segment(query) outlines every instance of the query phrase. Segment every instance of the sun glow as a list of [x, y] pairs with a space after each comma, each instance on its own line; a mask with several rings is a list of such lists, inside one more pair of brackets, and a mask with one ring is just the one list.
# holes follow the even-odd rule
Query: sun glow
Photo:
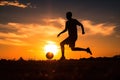
[[53, 44], [48, 44], [46, 45], [45, 45], [44, 49], [45, 53], [50, 52], [52, 52], [55, 56], [58, 51], [58, 49], [57, 45]]

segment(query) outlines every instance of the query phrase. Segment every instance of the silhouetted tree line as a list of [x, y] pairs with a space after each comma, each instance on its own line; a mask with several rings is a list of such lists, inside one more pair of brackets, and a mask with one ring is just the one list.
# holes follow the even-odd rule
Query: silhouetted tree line
[[[95, 57], [85, 58], [81, 58], [78, 60], [101, 60], [99, 59], [104, 60], [110, 59], [113, 60], [119, 60], [120, 59], [120, 55], [116, 55], [112, 57], [99, 57], [93, 58]], [[25, 59], [21, 57], [17, 60], [13, 59], [0, 59], [0, 61], [38, 61], [33, 59], [29, 60], [25, 60]], [[48, 60], [37, 60], [40, 61], [50, 61]], [[68, 59], [71, 60], [76, 60], [74, 59]], [[66, 58], [66, 60], [67, 60], [67, 59]]]

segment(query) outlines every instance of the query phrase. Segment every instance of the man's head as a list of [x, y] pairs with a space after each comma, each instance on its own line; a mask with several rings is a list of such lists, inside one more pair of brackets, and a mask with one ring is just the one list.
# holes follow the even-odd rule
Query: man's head
[[67, 12], [66, 15], [66, 17], [69, 21], [72, 17], [72, 12]]

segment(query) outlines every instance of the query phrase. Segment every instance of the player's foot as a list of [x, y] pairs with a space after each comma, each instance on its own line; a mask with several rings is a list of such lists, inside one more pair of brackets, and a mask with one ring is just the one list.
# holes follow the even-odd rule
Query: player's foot
[[90, 49], [91, 48], [87, 48], [87, 54], [88, 52], [91, 56], [92, 54], [92, 53]]
[[61, 60], [65, 60], [65, 57], [63, 56], [59, 59]]

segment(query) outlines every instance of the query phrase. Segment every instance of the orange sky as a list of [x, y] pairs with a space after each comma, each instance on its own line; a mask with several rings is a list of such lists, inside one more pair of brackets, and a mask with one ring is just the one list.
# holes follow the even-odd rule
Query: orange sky
[[[17, 58], [22, 57], [26, 59], [46, 59], [45, 55], [44, 46], [50, 43], [47, 43], [50, 41], [57, 45], [59, 47], [57, 55], [55, 55], [53, 59], [59, 59], [61, 55], [59, 43], [66, 38], [68, 37], [67, 32], [62, 35], [58, 38], [57, 39], [57, 34], [64, 29], [65, 19], [61, 18], [58, 18], [54, 19], [43, 19], [44, 23], [45, 24], [33, 24], [35, 23], [29, 24], [11, 23], [9, 23], [1, 26], [18, 29], [19, 34], [12, 33], [8, 33], [6, 34], [0, 33], [0, 36], [7, 37], [5, 40], [1, 40], [0, 43], [3, 44], [8, 44], [3, 47], [1, 58], [14, 58], [19, 59]], [[111, 24], [102, 24], [104, 23], [98, 24], [93, 24], [91, 21], [87, 20], [82, 20], [81, 22], [83, 23], [85, 28], [86, 34], [84, 35], [81, 34], [81, 29], [78, 25], [78, 35], [79, 33], [78, 39], [76, 43], [76, 46], [85, 48], [90, 47], [93, 53], [92, 57], [107, 56], [111, 56], [116, 55], [117, 52], [119, 52], [119, 46], [118, 48], [114, 47], [116, 48], [111, 47], [111, 43], [113, 46], [117, 46], [118, 45], [114, 43], [114, 39], [109, 37], [114, 33], [114, 31], [115, 25]], [[91, 57], [90, 55], [85, 52], [78, 52], [80, 51], [75, 52], [71, 51], [69, 47], [66, 44], [65, 49], [65, 54], [66, 58], [71, 59], [69, 58], [76, 59], [77, 59], [85, 57]], [[56, 25], [58, 25], [61, 27], [56, 27]], [[108, 38], [110, 39], [112, 40], [108, 40]], [[112, 42], [113, 39], [113, 44]], [[106, 28], [103, 28], [104, 27]]]
[[65, 49], [65, 55], [67, 59], [75, 59], [91, 57], [102, 57], [106, 56], [107, 57], [116, 55], [120, 55], [120, 27], [119, 12], [120, 14], [119, 2], [115, 2], [114, 0], [107, 1], [96, 0], [92, 2], [88, 0], [84, 1], [78, 0], [69, 0], [69, 2], [64, 0], [58, 0], [60, 1], [54, 0], [31, 0], [27, 1], [23, 0], [18, 1], [12, 0], [10, 1], [0, 1], [0, 60], [1, 58], [10, 59], [19, 59], [17, 58], [22, 57], [25, 59], [46, 60], [46, 54], [43, 47], [49, 44], [49, 42], [53, 42], [58, 47], [58, 51], [54, 57], [52, 58], [54, 59], [58, 59], [61, 57], [60, 46], [59, 47], [60, 42], [66, 38], [68, 37], [67, 32], [63, 34], [59, 37], [57, 39], [57, 34], [63, 30], [64, 28], [65, 22], [66, 20], [65, 15], [67, 11], [72, 11], [73, 13], [73, 18], [75, 18], [79, 21], [84, 25], [85, 31], [86, 34], [84, 35], [81, 34], [81, 29], [78, 25], [78, 35], [79, 33], [78, 39], [75, 46], [85, 48], [90, 47], [93, 53], [93, 55], [92, 56], [88, 54], [85, 52], [81, 52], [77, 51], [75, 52], [71, 51], [69, 47], [66, 44]]

